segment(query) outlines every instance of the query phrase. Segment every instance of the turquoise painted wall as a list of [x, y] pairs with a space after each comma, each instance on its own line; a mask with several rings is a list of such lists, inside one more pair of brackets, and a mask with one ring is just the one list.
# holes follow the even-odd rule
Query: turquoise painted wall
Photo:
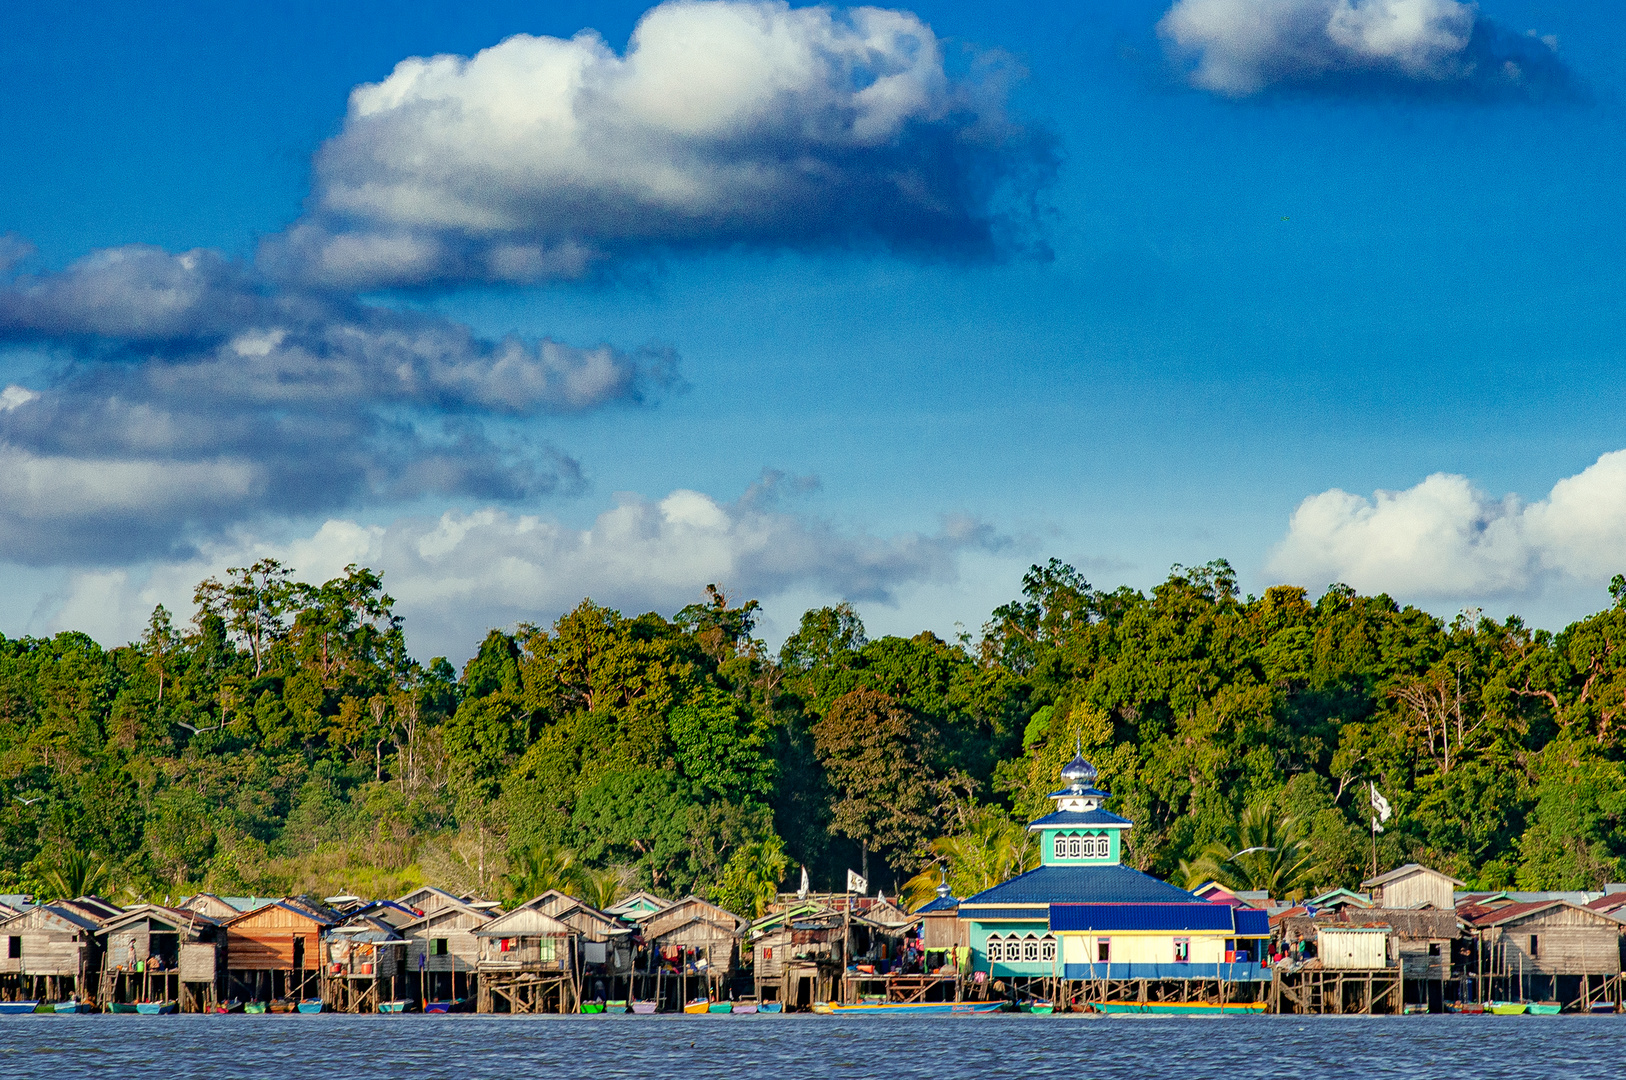
[[[1071, 866], [1117, 864], [1121, 859], [1121, 829], [1049, 829], [1041, 830], [1041, 865]], [[1106, 857], [1076, 858], [1057, 858], [1054, 853], [1054, 841], [1057, 835], [1065, 836], [1096, 837], [1105, 834], [1109, 841], [1109, 852]]]

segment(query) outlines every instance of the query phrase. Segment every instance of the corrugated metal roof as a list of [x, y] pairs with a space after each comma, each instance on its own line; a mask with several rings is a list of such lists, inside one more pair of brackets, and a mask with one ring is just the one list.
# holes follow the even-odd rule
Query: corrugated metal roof
[[1229, 932], [1233, 930], [1232, 907], [1197, 901], [1186, 903], [1071, 904], [1053, 904], [1050, 908], [1050, 925], [1054, 931], [1161, 931], [1200, 930]]
[[1029, 829], [1039, 828], [1076, 826], [1083, 827], [1129, 827], [1133, 823], [1105, 810], [1097, 809], [1089, 811], [1056, 811], [1029, 823]]
[[1233, 908], [1236, 933], [1240, 936], [1268, 936], [1270, 932], [1269, 917], [1268, 912], [1256, 909]]
[[937, 896], [931, 902], [916, 910], [915, 914], [928, 914], [941, 911], [955, 910], [962, 902], [951, 896]]
[[960, 917], [980, 921], [1008, 921], [1012, 920], [1048, 922], [1050, 908], [1036, 905], [1029, 907], [985, 907], [970, 911], [962, 911]]
[[1078, 903], [1186, 903], [1201, 902], [1191, 894], [1151, 876], [1118, 864], [1086, 866], [1043, 866], [961, 901], [962, 917], [975, 917], [962, 909], [972, 905], [984, 905]]

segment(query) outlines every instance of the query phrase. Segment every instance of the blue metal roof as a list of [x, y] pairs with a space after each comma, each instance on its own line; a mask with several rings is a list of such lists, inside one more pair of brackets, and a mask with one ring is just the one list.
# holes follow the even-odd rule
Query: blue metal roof
[[961, 902], [951, 896], [937, 896], [931, 902], [918, 909], [913, 913], [917, 915], [956, 909]]
[[1237, 908], [1235, 912], [1235, 924], [1238, 935], [1245, 936], [1269, 936], [1270, 932], [1268, 912], [1262, 910]]
[[1036, 905], [1029, 907], [986, 907], [978, 909], [973, 913], [963, 911], [960, 917], [982, 921], [1003, 921], [1016, 920], [1046, 923], [1049, 917], [1049, 907]]
[[1083, 826], [1129, 827], [1133, 823], [1107, 811], [1098, 809], [1089, 811], [1056, 811], [1030, 823], [1028, 828]]
[[977, 905], [1084, 903], [1200, 903], [1192, 894], [1136, 870], [1117, 864], [1080, 866], [1043, 866], [961, 901], [961, 918], [977, 918], [976, 912], [967, 909]]
[[1226, 905], [1197, 901], [1184, 903], [1156, 903], [1054, 904], [1050, 906], [1050, 926], [1053, 931], [1233, 931], [1232, 909]]
[[1077, 797], [1093, 797], [1101, 799], [1111, 798], [1111, 793], [1090, 786], [1082, 789], [1064, 788], [1048, 794], [1046, 798]]

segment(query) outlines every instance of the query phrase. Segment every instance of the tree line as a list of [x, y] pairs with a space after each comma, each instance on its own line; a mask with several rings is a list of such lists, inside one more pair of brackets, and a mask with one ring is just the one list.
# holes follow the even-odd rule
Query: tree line
[[[1421, 860], [1484, 888], [1591, 888], [1624, 876], [1626, 579], [1614, 579], [1611, 606], [1554, 634], [1467, 611], [1450, 620], [1336, 584], [1317, 598], [1288, 585], [1243, 598], [1227, 563], [1175, 568], [1155, 589], [1098, 589], [1058, 560], [1030, 568], [1017, 599], [996, 609], [977, 635], [870, 638], [850, 605], [811, 609], [777, 653], [756, 637], [757, 602], [734, 603], [719, 587], [674, 615], [625, 615], [587, 600], [549, 625], [490, 631], [460, 672], [443, 658], [415, 661], [380, 575], [359, 566], [316, 586], [269, 558], [199, 584], [187, 622], [159, 606], [139, 641], [106, 650], [82, 633], [0, 640], [0, 890], [55, 897], [96, 888], [126, 897], [349, 891], [392, 895], [424, 881], [514, 899], [559, 886], [604, 902], [633, 887], [704, 895], [747, 914], [807, 868], [816, 888], [840, 888], [847, 868], [863, 869], [873, 884], [923, 899], [944, 878], [962, 896], [1037, 864], [1025, 822], [1045, 811], [1061, 765], [1081, 746], [1114, 796], [1109, 806], [1135, 823], [1124, 853], [1130, 865], [1181, 883], [1211, 878], [1291, 896], [1357, 882], [1379, 865]], [[1395, 810], [1379, 833], [1371, 827], [1374, 786]]]

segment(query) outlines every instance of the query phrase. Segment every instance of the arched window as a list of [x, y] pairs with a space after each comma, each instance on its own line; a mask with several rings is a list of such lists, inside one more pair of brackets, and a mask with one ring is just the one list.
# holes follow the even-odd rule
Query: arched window
[[1067, 858], [1068, 838], [1057, 834], [1054, 841], [1054, 849], [1055, 857], [1060, 858]]
[[1003, 961], [1003, 943], [1001, 939], [997, 937], [990, 936], [987, 941], [986, 946], [987, 957], [990, 963], [995, 963]]
[[1044, 962], [1053, 962], [1056, 958], [1056, 941], [1054, 937], [1048, 935], [1040, 940], [1040, 960]]
[[1080, 838], [1076, 836], [1068, 837], [1067, 853], [1068, 857], [1075, 858], [1080, 857], [1081, 851], [1081, 843]]
[[1022, 942], [1022, 960], [1025, 962], [1037, 962], [1039, 959], [1039, 942], [1031, 937]]

